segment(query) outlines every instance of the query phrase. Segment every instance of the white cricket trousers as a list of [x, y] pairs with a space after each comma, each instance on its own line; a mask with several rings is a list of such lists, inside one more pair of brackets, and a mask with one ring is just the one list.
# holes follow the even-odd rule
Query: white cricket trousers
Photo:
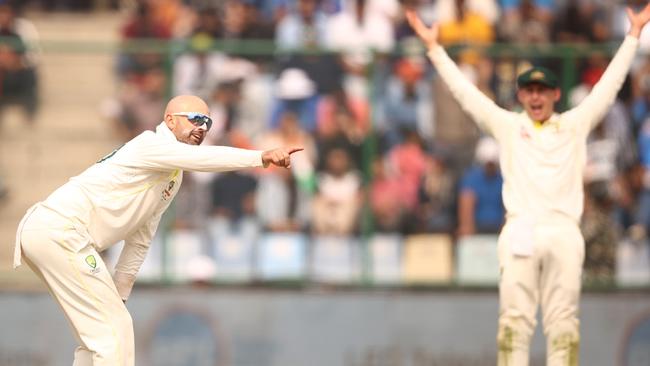
[[499, 286], [500, 309], [497, 340], [498, 344], [498, 366], [527, 366], [529, 362], [529, 348], [536, 324], [537, 305], [541, 305], [543, 326], [547, 347], [547, 366], [576, 366], [579, 362], [579, 328], [578, 311], [585, 246], [583, 237], [577, 224], [566, 218], [546, 219], [542, 222], [537, 223], [532, 230], [533, 252], [531, 256], [519, 256], [512, 253], [511, 239], [514, 226], [509, 219], [499, 236], [498, 253], [501, 275]]
[[69, 221], [46, 208], [38, 207], [25, 220], [19, 233], [22, 250], [22, 259], [46, 284], [52, 296], [62, 309], [80, 346], [75, 350], [73, 366], [134, 366], [134, 340], [132, 319], [118, 293], [110, 274], [98, 253], [88, 241], [76, 231]]

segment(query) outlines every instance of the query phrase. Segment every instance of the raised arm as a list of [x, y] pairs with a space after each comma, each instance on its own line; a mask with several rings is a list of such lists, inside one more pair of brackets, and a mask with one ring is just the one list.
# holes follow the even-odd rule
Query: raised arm
[[624, 81], [636, 54], [639, 42], [638, 39], [641, 32], [650, 19], [650, 4], [648, 4], [636, 14], [630, 7], [626, 8], [631, 27], [623, 43], [610, 63], [602, 77], [594, 87], [590, 93], [579, 105], [567, 113], [574, 114], [571, 119], [579, 122], [586, 133], [599, 123], [612, 105]]
[[469, 81], [447, 54], [444, 49], [438, 42], [438, 24], [434, 23], [429, 28], [424, 24], [414, 10], [406, 8], [405, 13], [407, 20], [416, 33], [427, 47], [429, 58], [461, 107], [467, 112], [480, 127], [486, 130], [498, 138], [500, 128], [511, 113], [501, 108], [479, 90], [474, 84]]

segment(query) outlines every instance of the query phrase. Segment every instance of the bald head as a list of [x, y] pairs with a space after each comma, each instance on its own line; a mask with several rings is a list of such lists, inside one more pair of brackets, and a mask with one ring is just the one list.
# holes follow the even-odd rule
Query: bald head
[[181, 95], [173, 98], [169, 101], [166, 107], [165, 112], [165, 116], [175, 113], [188, 112], [196, 112], [204, 114], [209, 114], [209, 109], [206, 103], [200, 98], [196, 96], [190, 95]]
[[189, 122], [186, 115], [176, 115], [174, 114], [193, 112], [205, 115], [209, 115], [209, 109], [207, 105], [201, 98], [190, 95], [183, 95], [172, 98], [168, 103], [165, 110], [164, 120], [167, 126], [174, 134], [179, 142], [195, 145], [200, 145], [207, 133], [207, 128], [205, 124], [201, 126], [196, 126]]

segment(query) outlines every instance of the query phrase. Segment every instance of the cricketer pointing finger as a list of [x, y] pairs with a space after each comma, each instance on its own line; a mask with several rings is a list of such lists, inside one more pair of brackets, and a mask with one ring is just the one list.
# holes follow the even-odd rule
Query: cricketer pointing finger
[[500, 306], [497, 340], [499, 366], [526, 366], [529, 362], [529, 346], [536, 324], [537, 306], [541, 304], [544, 333], [547, 341], [547, 366], [572, 366], [578, 364], [579, 329], [578, 310], [584, 254], [584, 241], [578, 226], [583, 208], [583, 170], [586, 159], [586, 142], [588, 134], [602, 118], [614, 101], [635, 56], [641, 31], [650, 19], [650, 5], [646, 5], [639, 13], [627, 8], [631, 29], [601, 79], [580, 105], [563, 113], [556, 113], [554, 107], [561, 95], [557, 78], [549, 69], [535, 67], [519, 75], [517, 97], [525, 111], [517, 113], [502, 109], [484, 95], [464, 76], [437, 41], [438, 25], [425, 26], [413, 10], [406, 10], [407, 20], [427, 46], [429, 58], [458, 102], [484, 131], [494, 136], [501, 146], [500, 164], [504, 178], [503, 193], [504, 204], [507, 212], [506, 223], [499, 236], [498, 253], [501, 275], [499, 286]]
[[[79, 345], [74, 354], [74, 366], [134, 366], [134, 337], [131, 317], [124, 303], [128, 298], [161, 217], [178, 191], [181, 184], [184, 170], [218, 172], [273, 165], [289, 167], [291, 155], [302, 148], [282, 148], [265, 151], [248, 150], [219, 146], [200, 146], [212, 124], [206, 103], [196, 96], [177, 96], [169, 101], [162, 121], [154, 131], [146, 131], [133, 139], [57, 189], [47, 198], [31, 207], [24, 216], [17, 230], [14, 260], [14, 268], [24, 262], [43, 280], [52, 296], [64, 312]], [[112, 276], [98, 253], [123, 240], [124, 245]]]

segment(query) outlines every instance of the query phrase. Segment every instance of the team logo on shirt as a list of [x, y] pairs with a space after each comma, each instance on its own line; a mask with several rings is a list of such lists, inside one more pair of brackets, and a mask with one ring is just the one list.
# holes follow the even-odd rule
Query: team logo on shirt
[[520, 134], [521, 138], [526, 139], [528, 139], [527, 140], [531, 138], [530, 134], [528, 132], [524, 126], [521, 126], [520, 129]]
[[166, 201], [171, 197], [173, 189], [175, 185], [175, 180], [173, 180], [169, 182], [167, 187], [162, 193], [162, 199]]
[[97, 268], [97, 261], [94, 255], [87, 255], [89, 256], [85, 257], [85, 261], [88, 266], [91, 267], [91, 273], [94, 274], [98, 273], [100, 270], [100, 268]]

